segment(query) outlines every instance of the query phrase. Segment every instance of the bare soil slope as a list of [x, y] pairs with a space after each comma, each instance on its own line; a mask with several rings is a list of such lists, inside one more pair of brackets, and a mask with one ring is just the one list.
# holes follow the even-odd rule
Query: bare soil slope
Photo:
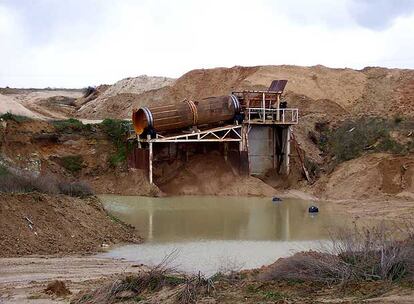
[[[173, 84], [175, 79], [164, 77], [152, 77], [144, 75], [136, 77], [123, 79], [110, 86], [101, 94], [97, 98], [86, 103], [80, 108], [81, 117], [90, 119], [100, 117], [104, 118], [113, 117], [112, 111], [119, 112], [123, 110], [126, 104], [130, 103], [136, 96], [145, 92], [158, 89], [162, 87], [167, 87]], [[124, 118], [129, 117], [130, 115], [123, 117]]]
[[82, 108], [78, 113], [79, 117], [90, 118], [103, 118], [109, 115], [120, 118], [129, 117], [133, 108], [155, 102], [170, 103], [179, 102], [185, 98], [199, 99], [198, 98], [228, 94], [233, 90], [254, 89], [267, 89], [272, 79], [289, 79], [286, 89], [286, 99], [293, 105], [298, 106], [301, 110], [322, 111], [331, 116], [335, 116], [339, 114], [362, 114], [367, 112], [382, 115], [393, 115], [397, 113], [408, 115], [414, 114], [412, 89], [414, 85], [414, 71], [409, 70], [378, 68], [366, 68], [362, 70], [344, 69], [334, 69], [321, 66], [306, 67], [282, 65], [283, 66], [267, 66], [222, 68], [193, 70], [180, 77], [172, 84], [153, 90], [131, 95], [120, 94], [114, 96], [94, 112], [87, 107]]
[[414, 198], [414, 155], [402, 156], [379, 153], [365, 155], [359, 158], [345, 162], [339, 165], [334, 172], [320, 179], [314, 187], [316, 193], [322, 194], [322, 198], [329, 200], [354, 199], [372, 199], [386, 196], [393, 197], [397, 196], [401, 197]]
[[110, 159], [116, 152], [116, 148], [110, 138], [96, 125], [80, 130], [60, 127], [50, 122], [38, 120], [30, 120], [22, 122], [15, 122], [9, 120], [0, 125], [0, 159], [18, 169], [38, 173], [63, 177], [70, 180], [77, 179], [88, 181], [97, 193], [117, 193], [127, 195], [156, 195], [160, 192], [157, 187], [149, 184], [147, 177], [140, 171], [136, 170], [128, 172], [122, 168], [115, 168], [111, 166]]
[[72, 116], [76, 113], [76, 108], [74, 105], [75, 100], [83, 95], [82, 94], [81, 90], [67, 90], [29, 89], [0, 89], [0, 115], [8, 112], [19, 115], [40, 119], [64, 119]]
[[127, 226], [111, 219], [107, 214], [97, 198], [80, 199], [61, 195], [57, 196], [36, 193], [20, 194], [4, 194], [0, 195], [0, 257], [28, 255], [33, 254], [78, 253], [93, 252], [97, 250], [104, 244], [112, 244], [120, 242], [135, 242], [140, 240], [135, 234], [133, 227]]
[[259, 179], [251, 176], [241, 176], [233, 169], [230, 164], [225, 162], [223, 156], [214, 153], [206, 155], [193, 155], [188, 162], [179, 167], [169, 168], [164, 168], [158, 172], [158, 179], [164, 178], [170, 175], [169, 171], [174, 171], [175, 173], [168, 181], [159, 183], [158, 184], [161, 190], [167, 194], [172, 195], [207, 195], [230, 196], [271, 196], [276, 194], [276, 190]]

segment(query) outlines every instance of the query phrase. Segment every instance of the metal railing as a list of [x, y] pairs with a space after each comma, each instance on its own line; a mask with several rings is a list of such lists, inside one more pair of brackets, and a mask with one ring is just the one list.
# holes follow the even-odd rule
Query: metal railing
[[254, 122], [282, 124], [298, 124], [298, 108], [281, 108], [277, 109], [265, 108], [248, 108], [248, 122]]

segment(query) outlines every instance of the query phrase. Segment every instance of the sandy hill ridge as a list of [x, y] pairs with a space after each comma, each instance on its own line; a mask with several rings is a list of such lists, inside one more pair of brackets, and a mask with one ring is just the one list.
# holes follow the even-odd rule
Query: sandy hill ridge
[[[292, 105], [299, 107], [302, 113], [314, 112], [322, 112], [335, 114], [350, 114], [355, 115], [369, 113], [380, 115], [394, 115], [398, 113], [411, 116], [414, 114], [414, 71], [410, 70], [379, 68], [366, 68], [362, 70], [344, 69], [335, 69], [319, 66], [306, 67], [283, 65], [279, 66], [236, 67], [228, 68], [200, 69], [190, 71], [174, 81], [170, 79], [160, 80], [151, 80], [149, 85], [142, 90], [134, 90], [136, 78], [131, 78], [123, 80], [108, 89], [108, 93], [104, 93], [94, 101], [87, 104], [78, 111], [78, 116], [84, 118], [98, 118], [113, 117], [124, 118], [129, 117], [133, 108], [138, 107], [156, 102], [171, 103], [179, 102], [185, 98], [191, 98], [196, 99], [209, 96], [227, 94], [233, 90], [246, 89], [266, 89], [273, 79], [288, 79], [285, 97]], [[124, 86], [129, 89], [119, 90]]]
[[80, 108], [79, 112], [81, 117], [100, 118], [112, 117], [112, 111], [116, 110], [117, 114], [124, 109], [127, 104], [123, 101], [127, 98], [142, 94], [142, 93], [153, 90], [172, 85], [176, 79], [164, 77], [142, 75], [137, 77], [123, 79], [110, 86], [101, 94], [95, 99], [87, 103]]

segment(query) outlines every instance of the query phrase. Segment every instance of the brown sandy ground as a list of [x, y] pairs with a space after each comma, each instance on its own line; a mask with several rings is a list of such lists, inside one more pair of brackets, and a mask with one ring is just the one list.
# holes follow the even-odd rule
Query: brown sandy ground
[[0, 258], [0, 303], [68, 303], [71, 295], [63, 297], [59, 297], [53, 294], [48, 294], [44, 291], [47, 285], [55, 280], [59, 280], [64, 282], [66, 286], [73, 295], [86, 288], [95, 288], [99, 286], [109, 278], [116, 276], [137, 273], [142, 270], [142, 266], [125, 261], [93, 257], [94, 256], [68, 256], [62, 257], [61, 256], [37, 256], [13, 258]]
[[[108, 193], [130, 195], [153, 195], [159, 193], [158, 188], [149, 184], [146, 176], [140, 170], [127, 170], [125, 164], [118, 166], [113, 166], [109, 160], [118, 152], [115, 145], [99, 125], [93, 125], [80, 127], [78, 123], [58, 124], [51, 122], [36, 120], [29, 120], [19, 122], [8, 120], [0, 123], [0, 160], [14, 168], [35, 173], [50, 175], [69, 180], [83, 180], [89, 182], [97, 193]], [[75, 167], [69, 165], [74, 164]]]
[[[105, 299], [105, 293], [115, 290], [117, 282], [128, 277], [133, 278], [130, 274], [131, 267], [126, 267], [127, 271], [121, 275], [107, 276], [100, 280], [88, 280], [83, 283], [69, 280], [65, 281], [72, 294], [61, 300], [44, 293], [46, 282], [31, 284], [27, 287], [18, 288], [17, 292], [3, 287], [5, 291], [12, 292], [8, 296], [15, 301], [10, 303], [22, 303], [17, 300], [24, 297], [20, 292], [30, 291], [32, 298], [36, 296], [43, 299], [52, 299], [64, 302], [70, 299], [72, 303], [162, 303], [252, 303], [302, 303], [306, 304], [321, 303], [404, 303], [413, 303], [414, 297], [414, 290], [411, 284], [396, 284], [384, 282], [362, 282], [328, 286], [321, 283], [296, 280], [266, 281], [255, 278], [259, 270], [234, 273], [228, 276], [216, 276], [207, 281], [202, 282], [203, 286], [195, 286], [191, 291], [197, 298], [193, 300], [183, 299], [181, 295], [188, 285], [182, 281], [182, 275], [169, 275], [167, 283], [154, 291], [148, 290], [138, 294], [130, 290], [120, 291], [114, 291], [114, 297], [109, 301]], [[136, 273], [142, 273], [143, 269], [137, 268]], [[37, 303], [31, 300], [26, 303]]]
[[83, 95], [82, 90], [69, 90], [61, 89], [57, 90], [39, 89], [0, 89], [0, 114], [8, 112], [33, 118], [44, 119], [64, 119], [72, 116], [76, 113], [75, 101]]
[[91, 253], [113, 244], [123, 242], [138, 242], [142, 240], [135, 234], [134, 228], [123, 223], [107, 214], [100, 202], [95, 196], [83, 199], [60, 195], [52, 195], [36, 193], [12, 194], [0, 193], [0, 257], [24, 256], [32, 254], [50, 254]]
[[[381, 281], [349, 283], [337, 285], [328, 285], [316, 282], [289, 279], [272, 281], [261, 279], [260, 274], [266, 272], [269, 267], [255, 270], [245, 271], [224, 276], [220, 275], [210, 278], [212, 281], [203, 281], [200, 287], [196, 287], [197, 300], [187, 302], [183, 300], [179, 300], [178, 296], [187, 286], [181, 275], [169, 274], [169, 279], [160, 289], [152, 290], [147, 290], [140, 294], [127, 290], [123, 292], [117, 291], [117, 296], [109, 302], [102, 299], [97, 301], [92, 296], [95, 291], [99, 290], [97, 295], [104, 294], [114, 288], [118, 282], [132, 275], [140, 275], [149, 270], [145, 266], [123, 261], [89, 256], [85, 257], [79, 256], [62, 257], [50, 256], [34, 256], [30, 257], [10, 258], [0, 258], [0, 303], [77, 303], [81, 299], [80, 303], [235, 303], [383, 303], [414, 303], [414, 286], [410, 283], [390, 283]], [[70, 293], [64, 296], [59, 296], [44, 290], [56, 280], [62, 281]]]
[[179, 102], [186, 98], [197, 100], [204, 97], [224, 95], [236, 90], [261, 89], [267, 89], [273, 79], [289, 79], [285, 97], [290, 105], [299, 107], [302, 116], [308, 110], [315, 111], [331, 118], [340, 114], [348, 113], [353, 115], [366, 114], [373, 114], [383, 116], [392, 116], [398, 113], [409, 116], [414, 114], [413, 98], [414, 76], [413, 70], [403, 69], [389, 69], [377, 67], [368, 67], [362, 70], [328, 68], [320, 65], [308, 67], [281, 65], [279, 66], [265, 66], [247, 67], [237, 66], [229, 68], [200, 69], [189, 71], [173, 82], [152, 90], [142, 91], [129, 89], [123, 91], [100, 104], [93, 101], [84, 105], [77, 113], [79, 117], [92, 119], [111, 117], [123, 118], [130, 117], [132, 109], [155, 102], [166, 103], [172, 103]]
[[157, 170], [155, 177], [155, 181], [162, 191], [169, 195], [206, 195], [229, 196], [272, 196], [279, 192], [259, 179], [251, 176], [241, 176], [237, 171], [233, 169], [229, 162], [226, 162], [222, 156], [215, 152], [206, 154], [194, 155], [186, 163], [176, 162], [169, 166], [167, 164]]
[[383, 153], [374, 153], [365, 155], [356, 159], [351, 160], [338, 165], [332, 173], [324, 175], [311, 186], [304, 184], [298, 188], [311, 195], [317, 200], [321, 200], [328, 201], [331, 209], [335, 211], [350, 215], [354, 218], [366, 218], [380, 220], [405, 221], [414, 219], [414, 154], [402, 155], [394, 155]]

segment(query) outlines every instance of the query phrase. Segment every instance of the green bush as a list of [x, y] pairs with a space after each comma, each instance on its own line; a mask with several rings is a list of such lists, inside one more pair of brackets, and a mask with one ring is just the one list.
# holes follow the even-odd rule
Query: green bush
[[9, 170], [5, 166], [0, 164], [0, 176], [4, 176], [9, 174]]
[[112, 154], [109, 159], [109, 162], [112, 167], [116, 167], [121, 164], [122, 164], [126, 161], [127, 155], [127, 150], [125, 146], [119, 146], [116, 151], [115, 154]]
[[128, 132], [130, 124], [130, 122], [122, 120], [114, 119], [105, 119], [100, 124], [103, 130], [113, 142], [117, 144], [122, 143], [125, 141], [127, 132]]
[[74, 131], [79, 131], [77, 132], [84, 131], [90, 131], [92, 127], [90, 124], [84, 124], [80, 121], [76, 119], [72, 118], [69, 118], [71, 119], [54, 121], [52, 123], [55, 127], [57, 131], [70, 133]]
[[62, 164], [63, 167], [67, 170], [72, 173], [76, 173], [80, 171], [82, 168], [83, 163], [83, 159], [82, 156], [78, 155], [74, 155], [70, 156], [66, 156], [61, 158]]
[[373, 117], [363, 117], [356, 120], [348, 120], [344, 122], [338, 127], [332, 130], [326, 130], [321, 133], [319, 145], [320, 149], [332, 157], [338, 163], [356, 158], [360, 156], [367, 151], [376, 152], [406, 153], [410, 148], [400, 144], [393, 140], [390, 135], [390, 131], [394, 130], [396, 126], [395, 122], [383, 118]]
[[116, 148], [116, 152], [112, 155], [110, 157], [109, 161], [111, 166], [116, 167], [116, 166], [124, 164], [127, 158], [127, 153], [131, 150], [131, 145], [126, 143], [127, 135], [130, 126], [130, 122], [122, 120], [112, 119], [106, 119], [100, 124], [103, 130], [111, 140], [114, 144]]
[[24, 116], [20, 115], [16, 115], [9, 112], [6, 113], [1, 115], [0, 114], [0, 119], [6, 120], [13, 121], [20, 123], [21, 122], [30, 121], [31, 119], [31, 118]]

